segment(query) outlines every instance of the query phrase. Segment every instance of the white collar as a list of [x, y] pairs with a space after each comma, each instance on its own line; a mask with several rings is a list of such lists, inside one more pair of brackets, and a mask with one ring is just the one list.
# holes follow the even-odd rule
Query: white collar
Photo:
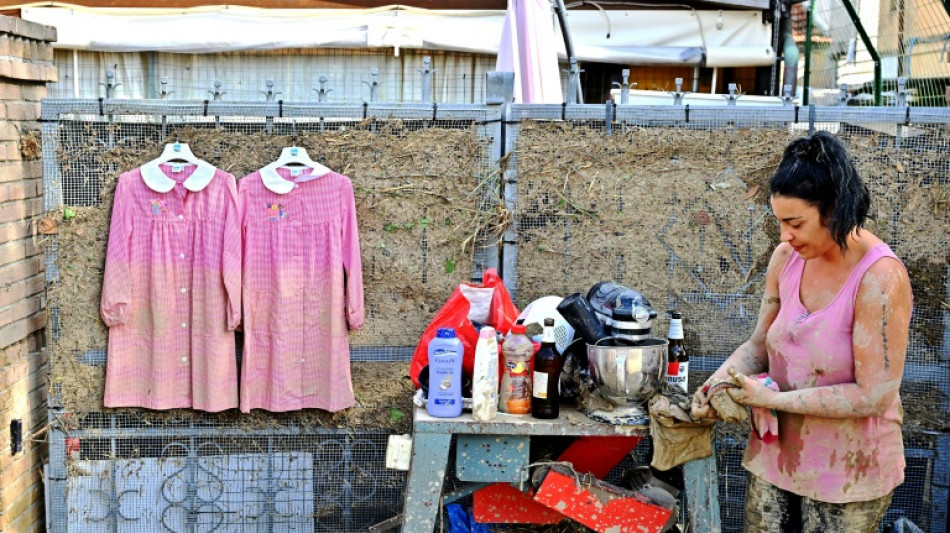
[[[177, 182], [165, 174], [160, 167], [160, 163], [154, 160], [141, 166], [141, 174], [144, 182], [151, 189], [157, 192], [166, 193], [172, 190]], [[187, 189], [193, 192], [198, 192], [205, 188], [212, 180], [215, 174], [215, 167], [208, 163], [201, 161], [196, 165], [197, 167], [188, 178], [186, 178], [182, 185]]]
[[[277, 170], [279, 167], [271, 165], [267, 165], [259, 170], [264, 187], [277, 194], [287, 194], [294, 189], [295, 183], [282, 177]], [[309, 174], [298, 177], [298, 182], [303, 182], [312, 180], [323, 176], [323, 174]]]

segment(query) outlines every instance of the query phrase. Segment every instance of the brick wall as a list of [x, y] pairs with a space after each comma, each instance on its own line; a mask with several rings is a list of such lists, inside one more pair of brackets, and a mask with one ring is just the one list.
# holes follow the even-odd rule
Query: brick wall
[[[45, 276], [42, 248], [38, 241], [37, 221], [43, 210], [43, 193], [39, 143], [40, 100], [46, 96], [46, 82], [56, 81], [52, 44], [56, 35], [55, 29], [15, 18], [0, 16], [0, 532], [44, 531], [44, 500], [42, 468], [47, 453], [43, 433], [47, 420], [46, 404], [45, 305]], [[10, 423], [14, 418], [22, 421], [24, 439], [21, 452], [11, 454]]]

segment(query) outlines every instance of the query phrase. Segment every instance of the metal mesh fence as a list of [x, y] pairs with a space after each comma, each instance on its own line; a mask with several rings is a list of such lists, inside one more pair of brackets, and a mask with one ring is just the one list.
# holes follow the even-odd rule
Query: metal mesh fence
[[[499, 150], [491, 147], [500, 124], [497, 109], [469, 106], [378, 105], [206, 104], [190, 102], [94, 101], [45, 101], [44, 106], [44, 177], [46, 209], [60, 221], [57, 234], [47, 237], [49, 296], [52, 367], [51, 507], [49, 520], [53, 531], [361, 531], [400, 512], [406, 473], [384, 469], [386, 436], [408, 428], [411, 386], [403, 375], [419, 332], [435, 309], [411, 312], [387, 305], [406, 302], [407, 295], [422, 295], [423, 302], [445, 297], [457, 283], [480, 278], [482, 270], [497, 260], [478, 234], [465, 253], [448, 235], [457, 224], [476, 229], [479, 207], [490, 212], [492, 173]], [[357, 406], [336, 417], [329, 413], [251, 414], [102, 410], [101, 383], [107, 356], [104, 332], [95, 318], [112, 186], [117, 175], [155, 156], [167, 140], [188, 141], [197, 155], [240, 177], [274, 159], [283, 145], [305, 146], [314, 159], [352, 177], [360, 203], [367, 316], [365, 329], [350, 338]], [[465, 221], [440, 206], [454, 199], [467, 201]], [[415, 188], [434, 203], [413, 201]], [[448, 268], [443, 252], [454, 253], [454, 268]], [[414, 189], [407, 188], [407, 173], [414, 179]], [[375, 377], [359, 376], [368, 368]], [[389, 218], [375, 218], [383, 210]]]
[[[675, 309], [685, 312], [688, 343], [700, 357], [691, 357], [690, 389], [697, 387], [754, 329], [767, 260], [779, 234], [765, 196], [767, 180], [788, 141], [813, 129], [827, 129], [843, 139], [872, 192], [872, 219], [867, 228], [886, 240], [907, 265], [915, 291], [915, 306], [902, 391], [907, 445], [907, 483], [896, 493], [888, 520], [904, 515], [939, 532], [947, 517], [931, 518], [934, 502], [947, 496], [929, 480], [940, 470], [935, 442], [946, 437], [947, 425], [934, 419], [947, 420], [950, 385], [946, 297], [948, 289], [946, 258], [950, 226], [943, 197], [950, 188], [946, 159], [945, 112], [937, 109], [851, 108], [733, 108], [726, 111], [685, 107], [517, 106], [512, 110], [511, 165], [506, 199], [513, 208], [515, 223], [503, 255], [506, 273], [515, 272], [514, 293], [519, 307], [548, 294], [584, 293], [597, 281], [614, 280], [645, 293], [658, 310]], [[725, 434], [718, 439], [720, 499], [724, 531], [741, 531], [745, 480], [740, 457], [745, 443]], [[661, 318], [653, 333], [663, 335], [667, 321]]]
[[946, 87], [950, 72], [947, 41], [950, 36], [950, 18], [942, 2], [934, 0], [877, 0], [851, 1], [852, 9], [871, 46], [867, 46], [844, 0], [815, 0], [800, 4], [800, 18], [804, 18], [807, 10], [811, 9], [811, 42], [805, 41], [806, 54], [810, 52], [810, 104], [833, 105], [839, 98], [839, 85], [847, 85], [849, 93], [849, 105], [874, 105], [874, 53], [879, 58], [882, 87], [882, 104], [886, 105], [894, 102], [898, 78], [906, 78], [910, 101], [913, 105], [930, 106], [946, 105]]
[[[239, 176], [277, 153], [256, 154], [249, 159], [234, 152], [235, 143], [195, 134], [230, 135], [246, 140], [248, 153], [272, 146], [250, 144], [249, 138], [304, 143], [326, 133], [354, 131], [413, 140], [412, 133], [428, 129], [438, 134], [418, 150], [403, 144], [421, 176], [446, 169], [425, 159], [472, 156], [448, 141], [449, 133], [472, 130], [479, 146], [470, 177], [473, 183], [504, 181], [504, 200], [512, 220], [499, 246], [503, 273], [519, 308], [540, 296], [584, 291], [597, 280], [613, 280], [644, 291], [659, 309], [686, 308], [688, 341], [694, 348], [691, 385], [695, 387], [753, 328], [760, 295], [763, 262], [776, 232], [760, 186], [787, 140], [814, 128], [829, 129], [846, 140], [879, 205], [874, 228], [908, 264], [917, 297], [903, 391], [907, 412], [907, 481], [895, 497], [889, 517], [907, 516], [924, 527], [938, 527], [947, 492], [938, 482], [948, 475], [937, 450], [947, 444], [948, 390], [947, 275], [947, 156], [950, 140], [943, 132], [950, 115], [936, 108], [647, 108], [591, 106], [512, 106], [504, 118], [490, 106], [337, 105], [111, 100], [69, 100], [44, 103], [43, 145], [47, 211], [102, 207], [101, 191], [129, 162], [176, 135], [187, 136], [198, 155]], [[372, 424], [406, 415], [384, 399], [360, 402], [382, 416], [360, 427], [304, 417], [103, 412], [102, 407], [54, 409], [51, 442], [51, 523], [53, 531], [184, 531], [196, 524], [217, 531], [357, 531], [400, 512], [405, 475], [382, 468], [387, 429]], [[460, 278], [430, 277], [447, 270], [443, 257], [429, 257], [432, 234], [395, 219], [400, 228], [361, 227], [361, 236], [379, 250], [396, 249], [408, 230], [413, 244], [401, 258], [413, 264], [410, 291], [419, 293], [432, 278], [424, 307], [396, 310], [397, 321], [383, 311], [406, 294], [386, 288], [366, 293], [370, 316], [364, 342], [354, 342], [352, 361], [406, 361], [419, 334]], [[329, 142], [307, 146], [314, 158], [367, 184], [394, 178], [384, 150]], [[717, 447], [723, 531], [741, 531], [745, 475], [740, 463], [744, 442], [720, 435]], [[99, 343], [52, 354], [69, 365], [52, 364], [55, 404], [89, 376], [64, 370], [76, 366], [101, 370], [106, 358], [102, 336]], [[54, 345], [76, 325], [77, 310], [96, 318], [98, 293], [84, 303], [50, 298]], [[48, 245], [50, 286], [72, 281], [79, 264], [62, 260], [64, 250], [73, 250], [62, 233]], [[494, 239], [489, 239], [466, 267], [464, 280], [499, 262]], [[492, 211], [489, 191], [475, 188], [474, 211]], [[364, 247], [364, 276], [373, 276], [373, 263]], [[98, 283], [102, 270], [84, 271], [86, 283]], [[662, 336], [666, 322], [661, 318], [654, 333]], [[97, 241], [88, 233], [79, 240]]]

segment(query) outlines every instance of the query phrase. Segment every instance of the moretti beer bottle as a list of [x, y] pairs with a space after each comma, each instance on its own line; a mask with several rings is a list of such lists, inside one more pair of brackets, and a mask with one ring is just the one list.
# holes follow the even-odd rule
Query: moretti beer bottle
[[684, 334], [682, 322], [682, 315], [678, 312], [672, 312], [671, 315], [668, 337], [668, 365], [667, 369], [668, 383], [672, 386], [676, 386], [687, 392], [688, 386], [688, 379], [689, 357], [684, 345]]
[[542, 341], [540, 349], [534, 356], [532, 387], [531, 412], [533, 417], [541, 419], [556, 419], [559, 414], [559, 386], [562, 360], [555, 347], [554, 318], [545, 318], [544, 323]]

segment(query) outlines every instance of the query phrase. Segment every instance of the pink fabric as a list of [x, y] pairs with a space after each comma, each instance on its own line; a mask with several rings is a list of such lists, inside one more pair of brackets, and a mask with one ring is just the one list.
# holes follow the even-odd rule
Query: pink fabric
[[[285, 194], [278, 194], [265, 187], [259, 171], [239, 180], [244, 237], [244, 343], [241, 384], [241, 410], [247, 412], [255, 408], [277, 411], [317, 408], [335, 411], [354, 405], [354, 398], [350, 375], [348, 329], [361, 329], [364, 318], [362, 274], [353, 187], [348, 177], [332, 172], [315, 179], [297, 178], [295, 187]], [[277, 170], [284, 179], [291, 178], [288, 169]]]
[[559, 104], [563, 102], [560, 71], [558, 63], [554, 22], [550, 5], [547, 0], [509, 0], [496, 63], [496, 71], [515, 72], [514, 102], [519, 103], [538, 103]]
[[219, 411], [238, 406], [234, 330], [240, 322], [241, 256], [237, 190], [234, 177], [218, 169], [207, 186], [196, 192], [187, 190], [182, 184], [195, 170], [194, 165], [174, 174], [170, 165], [161, 165], [162, 172], [177, 182], [169, 193], [159, 193], [146, 186], [139, 168], [119, 176], [113, 207], [101, 301], [101, 316], [110, 329], [104, 402], [105, 407], [137, 406], [152, 409], [191, 408], [208, 411]]
[[[749, 471], [779, 488], [823, 502], [842, 503], [873, 500], [888, 494], [903, 481], [905, 464], [901, 431], [903, 409], [897, 397], [882, 417], [835, 419], [778, 412], [780, 434], [777, 442], [767, 446], [761, 439], [749, 439], [743, 464]], [[852, 337], [855, 302], [860, 283], [867, 269], [881, 257], [896, 257], [884, 243], [865, 254], [833, 301], [825, 308], [809, 313], [801, 302], [799, 292], [805, 262], [796, 252], [791, 254], [780, 276], [779, 285], [781, 308], [767, 335], [769, 374], [783, 391], [855, 382]]]

